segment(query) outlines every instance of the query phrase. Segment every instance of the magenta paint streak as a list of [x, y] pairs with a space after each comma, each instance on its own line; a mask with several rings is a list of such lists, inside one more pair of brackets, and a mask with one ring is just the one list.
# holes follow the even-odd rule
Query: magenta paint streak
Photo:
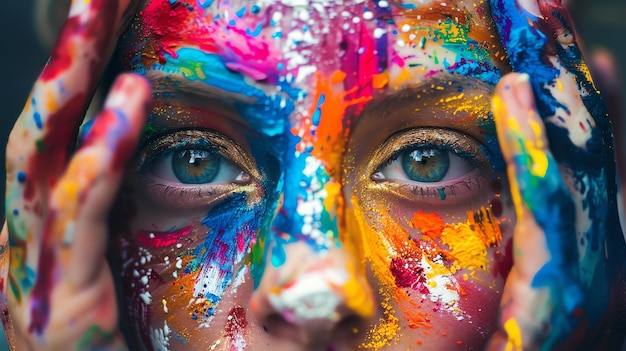
[[411, 288], [415, 290], [419, 290], [423, 293], [428, 293], [428, 290], [425, 284], [425, 278], [423, 275], [423, 269], [420, 265], [419, 258], [409, 261], [404, 258], [397, 257], [391, 260], [390, 270], [395, 279], [395, 283], [398, 287], [405, 288]]
[[136, 234], [137, 241], [140, 245], [144, 247], [161, 248], [168, 247], [179, 242], [180, 239], [190, 234], [193, 226], [189, 226], [170, 232], [162, 232], [142, 231], [138, 231]]

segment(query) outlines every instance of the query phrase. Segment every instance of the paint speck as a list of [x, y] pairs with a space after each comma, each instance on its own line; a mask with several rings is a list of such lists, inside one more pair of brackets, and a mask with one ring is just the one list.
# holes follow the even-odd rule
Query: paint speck
[[182, 269], [182, 259], [181, 257], [177, 257], [175, 266], [176, 266], [177, 269]]
[[[376, 28], [373, 34], [375, 39], [380, 39], [384, 34], [385, 36], [386, 32], [383, 28]], [[404, 43], [403, 41], [402, 43]]]
[[243, 7], [239, 10], [236, 12], [236, 16], [240, 18], [241, 18], [245, 15], [246, 9], [245, 5], [244, 7]]
[[20, 171], [21, 172], [17, 172], [17, 179], [19, 183], [24, 183], [26, 180], [26, 174], [24, 172]]
[[152, 298], [150, 293], [146, 291], [147, 292], [140, 293], [139, 295], [143, 302], [147, 305], [148, 305], [152, 302], [151, 301]]
[[422, 37], [420, 41], [419, 46], [420, 49], [424, 49], [425, 47], [426, 41], [426, 37]]
[[442, 187], [437, 189], [441, 200], [445, 200], [446, 199], [445, 188]]
[[214, 1], [215, 0], [197, 0], [197, 4], [202, 7], [205, 8], [211, 6]]
[[41, 117], [41, 115], [37, 112], [36, 111], [33, 115], [34, 120], [36, 125], [38, 129], [42, 129], [43, 127], [43, 123]]

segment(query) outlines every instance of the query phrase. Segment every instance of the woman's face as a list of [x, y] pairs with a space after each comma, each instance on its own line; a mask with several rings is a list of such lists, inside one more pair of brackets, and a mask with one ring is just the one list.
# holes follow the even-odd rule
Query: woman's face
[[503, 282], [510, 268], [510, 241], [514, 218], [490, 109], [490, 93], [507, 66], [487, 6], [469, 1], [294, 1], [153, 0], [143, 3], [120, 45], [123, 67], [145, 75], [153, 84], [155, 101], [132, 168], [128, 171], [114, 223], [131, 223], [117, 230], [113, 262], [119, 275], [123, 321], [134, 346], [157, 350], [194, 349], [236, 350], [243, 349], [291, 350], [394, 349], [480, 349], [493, 331]]

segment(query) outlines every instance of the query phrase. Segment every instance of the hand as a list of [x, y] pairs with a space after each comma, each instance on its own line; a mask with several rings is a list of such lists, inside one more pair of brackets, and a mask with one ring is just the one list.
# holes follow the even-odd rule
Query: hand
[[[49, 61], [36, 82], [25, 107], [10, 135], [7, 147], [7, 220], [2, 231], [2, 243], [3, 294], [7, 297], [10, 319], [4, 321], [12, 348], [39, 350], [87, 350], [125, 347], [124, 341], [117, 329], [118, 315], [114, 284], [105, 256], [107, 241], [107, 216], [118, 188], [125, 164], [132, 154], [144, 122], [145, 110], [150, 99], [150, 87], [143, 78], [133, 75], [120, 76], [111, 90], [103, 110], [85, 136], [81, 147], [74, 153], [78, 127], [115, 42], [122, 15], [130, 0], [73, 1], [70, 14]], [[8, 253], [10, 261], [7, 277]]]
[[505, 1], [492, 0], [492, 13], [515, 72], [505, 76], [497, 86], [494, 99], [494, 112], [501, 147], [504, 155], [517, 217], [513, 241], [514, 265], [507, 279], [501, 302], [499, 330], [490, 341], [489, 350], [613, 349], [620, 344], [621, 333], [613, 328], [614, 313], [617, 306], [620, 273], [618, 262], [625, 249], [617, 212], [616, 197], [615, 162], [609, 119], [601, 98], [592, 81], [575, 39], [572, 27], [566, 12], [558, 1], [542, 0]]

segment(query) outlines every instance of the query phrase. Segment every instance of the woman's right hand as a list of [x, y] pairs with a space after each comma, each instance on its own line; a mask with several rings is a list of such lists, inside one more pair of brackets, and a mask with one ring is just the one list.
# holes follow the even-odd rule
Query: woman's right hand
[[107, 217], [118, 190], [125, 164], [132, 155], [142, 128], [151, 93], [148, 83], [138, 75], [121, 75], [115, 82], [102, 111], [82, 139], [82, 145], [76, 150], [77, 131], [116, 40], [125, 10], [131, 0], [75, 0], [49, 61], [36, 82], [26, 104], [9, 137], [7, 148], [7, 177], [6, 220], [0, 239], [0, 258], [3, 293], [8, 303], [8, 317], [5, 306], [4, 322], [12, 349], [53, 350], [119, 349], [126, 346], [117, 328], [118, 314], [114, 283], [105, 256], [107, 241]]

